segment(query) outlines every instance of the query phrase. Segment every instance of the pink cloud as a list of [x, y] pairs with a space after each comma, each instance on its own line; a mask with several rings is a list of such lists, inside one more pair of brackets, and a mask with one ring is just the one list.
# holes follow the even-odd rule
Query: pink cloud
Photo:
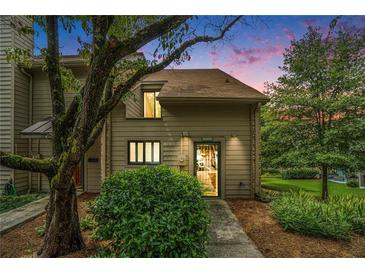
[[304, 20], [303, 21], [303, 25], [307, 27], [316, 25], [317, 21], [316, 19], [306, 19]]
[[249, 40], [256, 43], [265, 44], [271, 41], [269, 39], [265, 39], [257, 35], [249, 35], [247, 36], [248, 40]]
[[244, 64], [252, 64], [264, 62], [272, 58], [273, 56], [278, 55], [282, 55], [284, 48], [282, 45], [278, 45], [274, 46], [271, 45], [263, 48], [254, 48], [242, 49], [235, 47], [232, 48], [232, 59], [233, 63]]
[[273, 57], [280, 57], [285, 50], [285, 46], [281, 44], [274, 45], [269, 45], [264, 47], [242, 48], [235, 46], [231, 47], [227, 58], [223, 59], [227, 62], [219, 64], [219, 67], [234, 77], [260, 91], [264, 91], [264, 83], [267, 81], [274, 82], [280, 73], [278, 67], [281, 63], [277, 63], [274, 68], [268, 68], [267, 63], [277, 62], [277, 60], [272, 60]]
[[289, 41], [295, 40], [295, 36], [294, 32], [286, 27], [285, 27], [282, 29], [284, 33]]
[[216, 67], [217, 65], [218, 67], [219, 59], [220, 61], [220, 56], [218, 52], [216, 51], [211, 51], [209, 52], [208, 53], [209, 57], [210, 55], [212, 66]]

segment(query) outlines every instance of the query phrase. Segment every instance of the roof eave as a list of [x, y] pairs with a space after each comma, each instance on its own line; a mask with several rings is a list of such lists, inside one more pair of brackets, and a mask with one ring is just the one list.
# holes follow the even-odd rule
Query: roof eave
[[[88, 66], [85, 60], [79, 57], [74, 57], [76, 58], [61, 58], [59, 62], [67, 67], [86, 67]], [[37, 58], [33, 60], [32, 65], [32, 69], [38, 69], [42, 67], [42, 59], [38, 58]]]
[[195, 102], [200, 103], [210, 103], [214, 102], [221, 103], [265, 103], [269, 101], [269, 98], [245, 98], [223, 97], [162, 97], [158, 96], [157, 98], [160, 103], [182, 103], [186, 102], [193, 103]]

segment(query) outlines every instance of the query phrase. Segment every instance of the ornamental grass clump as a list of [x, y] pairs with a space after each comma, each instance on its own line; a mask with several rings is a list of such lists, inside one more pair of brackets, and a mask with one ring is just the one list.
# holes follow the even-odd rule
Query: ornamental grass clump
[[302, 234], [319, 236], [327, 238], [332, 238], [342, 240], [349, 240], [351, 232], [360, 233], [364, 231], [365, 203], [365, 199], [351, 196], [334, 196], [330, 198], [325, 202], [319, 200], [315, 197], [305, 192], [300, 191], [296, 192], [285, 193], [273, 202], [272, 206], [274, 215], [285, 230], [295, 231]]
[[101, 192], [92, 208], [95, 219], [95, 226], [94, 237], [107, 243], [107, 247], [103, 247], [103, 255], [108, 250], [107, 257], [206, 257], [206, 247], [208, 236], [209, 213], [207, 204], [203, 199], [203, 188], [196, 178], [185, 172], [180, 172], [165, 166], [156, 167], [145, 167], [116, 173], [103, 182]]

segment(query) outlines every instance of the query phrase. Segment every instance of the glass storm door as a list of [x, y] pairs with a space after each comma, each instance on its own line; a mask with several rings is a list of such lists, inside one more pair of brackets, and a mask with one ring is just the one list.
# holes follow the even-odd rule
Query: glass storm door
[[219, 196], [219, 161], [220, 157], [219, 152], [219, 143], [195, 143], [194, 155], [195, 159], [195, 174], [204, 187], [204, 196], [213, 197]]

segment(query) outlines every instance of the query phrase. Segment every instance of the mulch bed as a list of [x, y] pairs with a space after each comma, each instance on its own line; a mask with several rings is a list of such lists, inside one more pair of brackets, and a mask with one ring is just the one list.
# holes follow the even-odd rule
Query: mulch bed
[[[40, 249], [43, 239], [43, 237], [38, 236], [35, 229], [41, 226], [45, 223], [45, 213], [31, 221], [4, 234], [0, 239], [0, 257], [36, 257], [36, 252]], [[94, 253], [98, 246], [97, 242], [91, 240], [91, 231], [83, 231], [82, 234], [85, 244], [85, 249], [70, 254], [66, 257], [80, 258], [85, 257], [89, 257]], [[79, 215], [81, 219], [88, 214], [87, 201], [94, 199], [96, 194], [85, 193], [80, 195], [78, 199]]]
[[[295, 233], [284, 231], [282, 228], [272, 216], [270, 206], [261, 202], [236, 199], [232, 199], [227, 201], [233, 212], [236, 215], [245, 231], [256, 244], [265, 257], [365, 257], [365, 237], [354, 234], [350, 242], [344, 242], [300, 235]], [[19, 227], [14, 229], [3, 235], [0, 239], [0, 257], [36, 257], [36, 253], [39, 249], [42, 243], [43, 238], [37, 235], [35, 229], [45, 223], [45, 213], [35, 219]], [[91, 231], [83, 231], [82, 233], [86, 247], [82, 250], [70, 254], [66, 257], [76, 258], [89, 257], [95, 252], [98, 246], [97, 242], [91, 240]], [[84, 217], [88, 214], [87, 201], [94, 199], [96, 195], [84, 193], [79, 198], [79, 210], [80, 218]]]
[[230, 199], [227, 202], [241, 224], [244, 230], [248, 235], [256, 244], [265, 257], [342, 257], [365, 257], [365, 236], [354, 234], [350, 242], [346, 242], [301, 235], [300, 234], [284, 231], [280, 225], [274, 218], [271, 213], [270, 205], [261, 202], [237, 199]]

